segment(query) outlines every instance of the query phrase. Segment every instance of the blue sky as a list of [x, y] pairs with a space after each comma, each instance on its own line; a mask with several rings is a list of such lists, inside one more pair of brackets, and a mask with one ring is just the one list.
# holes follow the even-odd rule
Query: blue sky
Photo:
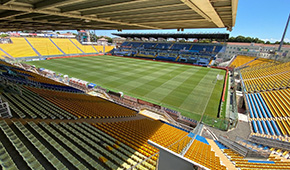
[[[214, 29], [185, 29], [184, 32], [207, 33], [217, 33], [215, 32], [224, 33], [230, 33], [230, 36], [236, 36], [240, 35], [253, 37], [257, 37], [266, 41], [268, 40], [272, 42], [280, 41], [285, 27], [288, 16], [290, 12], [290, 0], [239, 0], [236, 20], [236, 24], [231, 33], [224, 28]], [[178, 32], [175, 30], [123, 30], [122, 33], [131, 32], [145, 33], [160, 32]], [[96, 30], [96, 35], [101, 35], [112, 36], [111, 33], [116, 32], [116, 30]], [[285, 38], [285, 42], [290, 42], [290, 29], [289, 27]]]

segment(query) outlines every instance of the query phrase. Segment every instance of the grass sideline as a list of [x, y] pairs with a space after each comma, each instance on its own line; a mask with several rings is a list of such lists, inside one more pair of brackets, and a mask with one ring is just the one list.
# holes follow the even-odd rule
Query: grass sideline
[[105, 88], [118, 92], [121, 91], [125, 94], [131, 96], [179, 111], [185, 116], [196, 120], [200, 119], [203, 113], [212, 117], [217, 117], [218, 109], [221, 98], [221, 94], [223, 89], [223, 80], [216, 81], [217, 74], [225, 75], [225, 70], [186, 65], [129, 58], [112, 56], [108, 56], [96, 56], [76, 58], [69, 58], [49, 60], [35, 61], [26, 62], [29, 64], [55, 71], [55, 72], [69, 75], [69, 77], [73, 77], [94, 83]]

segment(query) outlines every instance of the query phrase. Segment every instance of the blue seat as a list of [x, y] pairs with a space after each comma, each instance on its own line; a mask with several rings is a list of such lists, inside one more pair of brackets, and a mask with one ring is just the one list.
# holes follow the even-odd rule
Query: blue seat
[[255, 133], [257, 133], [258, 132], [256, 123], [253, 119], [252, 122], [252, 126]]

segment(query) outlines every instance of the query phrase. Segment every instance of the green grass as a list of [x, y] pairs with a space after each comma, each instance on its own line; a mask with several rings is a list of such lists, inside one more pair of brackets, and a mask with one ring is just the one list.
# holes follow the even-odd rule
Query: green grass
[[105, 88], [118, 92], [121, 91], [125, 94], [131, 96], [179, 111], [185, 116], [197, 120], [199, 120], [203, 113], [216, 117], [218, 112], [218, 108], [221, 96], [223, 85], [223, 80], [216, 81], [217, 74], [225, 74], [224, 70], [169, 63], [135, 59], [111, 56], [96, 56], [92, 57], [87, 57], [47, 60], [26, 62], [29, 64], [55, 71], [55, 72], [69, 75], [69, 77], [73, 77], [94, 83]]

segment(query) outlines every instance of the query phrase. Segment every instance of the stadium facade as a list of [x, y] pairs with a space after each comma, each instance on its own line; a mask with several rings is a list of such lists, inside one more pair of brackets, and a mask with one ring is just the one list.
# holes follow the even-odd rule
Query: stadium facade
[[[274, 59], [277, 54], [279, 44], [274, 44], [276, 45], [270, 44], [248, 43], [241, 43], [231, 42], [227, 42], [227, 47], [225, 51], [225, 53], [221, 53], [220, 57], [227, 59], [229, 59], [233, 57], [235, 55], [244, 55], [257, 57], [264, 58], [270, 58]], [[280, 58], [280, 60], [286, 60], [290, 58], [290, 45], [283, 45], [279, 54]]]

